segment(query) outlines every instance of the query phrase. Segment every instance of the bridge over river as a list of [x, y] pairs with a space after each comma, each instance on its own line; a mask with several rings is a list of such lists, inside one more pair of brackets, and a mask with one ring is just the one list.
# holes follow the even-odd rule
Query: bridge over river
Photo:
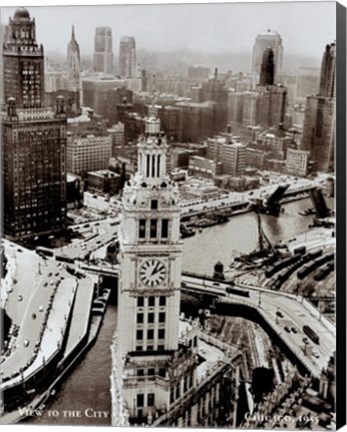
[[[228, 293], [226, 288], [230, 288], [230, 283], [218, 281], [212, 278], [191, 273], [183, 272], [182, 277], [182, 291], [195, 296], [209, 298], [217, 311], [219, 310], [224, 314], [238, 314], [240, 310], [248, 310], [248, 316], [261, 324], [268, 333], [275, 334], [278, 340], [282, 342], [291, 354], [291, 358], [310, 374], [314, 376], [319, 376], [323, 368], [327, 366], [330, 357], [334, 354], [336, 347], [336, 327], [308, 301], [302, 296], [289, 293], [275, 291], [264, 288], [244, 284], [233, 286], [235, 293]], [[118, 266], [92, 266], [81, 262], [80, 267], [87, 272], [109, 276], [118, 277]], [[319, 343], [315, 343], [307, 337], [303, 330], [304, 325], [311, 327], [319, 338]]]

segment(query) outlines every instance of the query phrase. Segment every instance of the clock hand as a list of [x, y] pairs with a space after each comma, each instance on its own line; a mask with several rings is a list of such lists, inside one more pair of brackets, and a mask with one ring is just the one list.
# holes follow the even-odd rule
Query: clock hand
[[158, 272], [159, 271], [158, 266], [160, 266], [160, 263], [157, 263], [152, 272], [151, 275], [152, 276]]

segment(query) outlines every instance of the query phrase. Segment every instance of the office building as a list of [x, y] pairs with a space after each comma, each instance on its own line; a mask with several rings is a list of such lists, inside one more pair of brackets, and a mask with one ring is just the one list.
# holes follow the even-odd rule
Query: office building
[[336, 48], [334, 42], [330, 45], [327, 45], [323, 56], [321, 68], [319, 91], [318, 95], [308, 97], [306, 103], [303, 131], [300, 149], [310, 151], [311, 157], [317, 164], [317, 170], [326, 172], [334, 170], [334, 153], [335, 145], [336, 113], [335, 82], [335, 62]]
[[56, 98], [54, 111], [46, 107], [44, 101], [44, 48], [36, 42], [36, 24], [25, 8], [19, 8], [9, 20], [8, 33], [3, 45], [2, 59], [3, 63], [5, 113], [2, 120], [3, 136], [2, 149], [3, 153], [4, 215], [4, 232], [14, 238], [29, 236], [58, 229], [64, 226], [66, 215], [66, 169], [65, 162], [66, 140], [66, 117], [63, 97]]
[[137, 78], [137, 74], [136, 51], [136, 43], [134, 37], [127, 36], [123, 36], [120, 41], [119, 54], [119, 73], [120, 77], [125, 78]]
[[252, 58], [252, 73], [259, 77], [264, 51], [268, 48], [272, 48], [274, 55], [274, 82], [277, 83], [279, 77], [282, 73], [283, 50], [282, 37], [275, 31], [269, 29], [267, 32], [259, 34], [256, 38], [255, 43], [253, 47]]
[[113, 52], [112, 29], [109, 27], [99, 27], [95, 29], [94, 50], [94, 55], [93, 59], [94, 71], [100, 73], [104, 75], [114, 75], [114, 59]]
[[307, 175], [309, 171], [309, 162], [310, 152], [308, 151], [301, 150], [289, 148], [286, 155], [286, 169], [287, 173], [293, 175], [303, 177]]
[[89, 135], [85, 136], [74, 136], [69, 133], [67, 140], [67, 147], [66, 151], [67, 155], [67, 171], [70, 173], [84, 176], [87, 172], [92, 171], [103, 170], [108, 168], [109, 160], [112, 155], [112, 138], [110, 135], [102, 136]]
[[128, 101], [132, 101], [132, 92], [124, 87], [124, 82], [123, 80], [106, 77], [90, 77], [82, 79], [83, 99], [84, 106], [92, 108], [96, 113], [107, 119], [110, 125], [114, 124], [121, 120], [118, 116], [117, 106], [126, 98]]

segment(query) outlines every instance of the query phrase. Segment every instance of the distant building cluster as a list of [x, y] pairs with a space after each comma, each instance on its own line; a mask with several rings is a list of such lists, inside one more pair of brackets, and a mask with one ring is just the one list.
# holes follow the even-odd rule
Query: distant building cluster
[[[67, 51], [66, 64], [58, 67], [44, 59], [43, 47], [36, 43], [35, 24], [25, 9], [19, 9], [5, 30], [3, 57], [4, 99], [6, 105], [4, 155], [4, 175], [8, 185], [5, 189], [5, 198], [8, 203], [8, 230], [22, 234], [40, 231], [42, 225], [53, 226], [64, 225], [65, 216], [64, 193], [66, 173], [79, 176], [81, 188], [87, 188], [89, 174], [110, 169], [124, 181], [137, 168], [137, 138], [145, 132], [145, 118], [153, 116], [160, 120], [162, 132], [167, 136], [169, 144], [166, 167], [169, 172], [183, 172], [198, 176], [209, 177], [219, 184], [238, 189], [246, 188], [255, 181], [254, 170], [271, 170], [301, 176], [309, 175], [316, 170], [328, 171], [333, 169], [335, 129], [335, 44], [327, 45], [320, 70], [307, 67], [299, 68], [295, 77], [283, 74], [283, 38], [275, 31], [270, 30], [256, 36], [252, 54], [251, 73], [227, 71], [223, 72], [200, 65], [191, 65], [185, 75], [159, 70], [152, 74], [141, 68], [137, 62], [136, 43], [134, 36], [122, 36], [119, 41], [119, 55], [116, 62], [114, 54], [112, 30], [109, 26], [95, 28], [93, 61], [90, 70], [83, 70], [80, 49], [73, 25]], [[9, 143], [27, 140], [28, 132], [33, 143], [42, 142], [36, 147], [39, 163], [33, 162], [35, 152], [27, 146], [14, 147]], [[52, 206], [47, 209], [48, 201], [42, 202], [40, 188], [51, 191]], [[20, 184], [20, 177], [28, 174], [33, 184], [25, 187]], [[23, 63], [22, 51], [30, 51], [30, 61]], [[19, 127], [23, 121], [32, 128], [32, 133]], [[42, 160], [53, 169], [38, 168]], [[29, 153], [35, 172], [28, 167]], [[21, 66], [26, 73], [20, 76], [17, 72]], [[20, 132], [14, 133], [17, 124]]]

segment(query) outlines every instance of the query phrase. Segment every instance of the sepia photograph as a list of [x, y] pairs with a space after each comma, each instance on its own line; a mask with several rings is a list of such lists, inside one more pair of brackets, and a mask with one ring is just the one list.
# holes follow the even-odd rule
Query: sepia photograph
[[41, 6], [1, 6], [0, 114], [1, 134], [1, 302], [0, 421], [2, 425], [91, 426], [305, 430], [336, 430], [336, 344], [336, 182], [337, 145], [346, 146], [346, 138], [338, 143], [336, 94], [337, 90], [338, 17], [346, 16], [346, 8], [332, 1], [263, 2]]

